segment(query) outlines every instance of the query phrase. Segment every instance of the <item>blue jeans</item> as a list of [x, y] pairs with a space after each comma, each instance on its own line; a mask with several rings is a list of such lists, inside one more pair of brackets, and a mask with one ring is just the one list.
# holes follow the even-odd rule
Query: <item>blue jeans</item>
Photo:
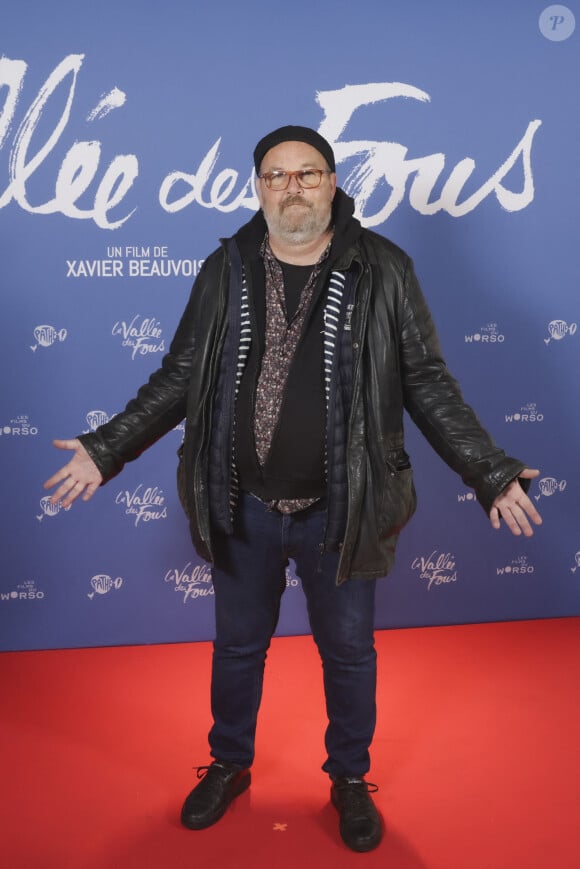
[[278, 621], [281, 597], [286, 587], [285, 569], [290, 558], [294, 559], [306, 598], [311, 629], [322, 660], [328, 725], [325, 737], [327, 756], [323, 768], [331, 777], [364, 775], [369, 769], [369, 750], [376, 722], [376, 652], [374, 646], [374, 620], [375, 580], [350, 580], [337, 587], [335, 579], [339, 553], [322, 551], [327, 512], [320, 502], [301, 512], [285, 515], [270, 509], [253, 495], [241, 493], [234, 520], [234, 535], [215, 532], [213, 581], [215, 593], [216, 633], [213, 655], [211, 696], [213, 723], [209, 736], [211, 753], [214, 758], [249, 767], [253, 761], [256, 724], [261, 697], [266, 654]]

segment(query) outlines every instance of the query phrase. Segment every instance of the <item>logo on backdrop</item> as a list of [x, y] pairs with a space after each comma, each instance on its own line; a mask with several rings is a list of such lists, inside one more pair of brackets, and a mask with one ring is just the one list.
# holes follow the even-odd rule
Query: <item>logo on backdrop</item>
[[51, 325], [39, 325], [32, 330], [36, 344], [29, 346], [34, 353], [39, 347], [44, 348], [48, 348], [57, 343], [61, 343], [66, 340], [67, 332], [65, 328], [58, 329]]
[[0, 437], [25, 437], [38, 435], [38, 428], [30, 423], [28, 415], [20, 415], [15, 418], [10, 420], [8, 424], [0, 426]]
[[[0, 196], [0, 209], [13, 201], [30, 214], [62, 214], [71, 219], [91, 219], [102, 229], [116, 230], [125, 224], [137, 210], [127, 198], [139, 175], [139, 160], [136, 154], [118, 153], [104, 169], [101, 159], [102, 144], [92, 128], [111, 111], [124, 109], [128, 96], [117, 86], [101, 99], [87, 115], [88, 139], [81, 141], [67, 128], [72, 112], [77, 82], [84, 60], [84, 54], [68, 54], [54, 69], [26, 107], [21, 105], [28, 64], [23, 60], [0, 57], [0, 85], [8, 88], [0, 118], [0, 129], [10, 131], [18, 109], [24, 115], [9, 146], [10, 176]], [[531, 159], [533, 139], [543, 121], [531, 120], [516, 145], [503, 144], [507, 156], [487, 180], [473, 179], [477, 161], [467, 156], [450, 168], [442, 142], [436, 153], [408, 158], [419, 151], [417, 145], [355, 138], [349, 141], [349, 122], [358, 109], [400, 99], [414, 100], [417, 106], [431, 102], [430, 94], [412, 85], [399, 82], [346, 84], [341, 89], [316, 92], [315, 98], [324, 115], [318, 130], [333, 146], [338, 164], [348, 161], [350, 169], [343, 187], [356, 200], [357, 214], [366, 226], [376, 226], [387, 220], [407, 195], [410, 206], [424, 216], [443, 211], [457, 218], [470, 213], [492, 194], [503, 209], [512, 212], [524, 209], [534, 200], [534, 182]], [[237, 170], [227, 167], [218, 169], [221, 135], [193, 170], [167, 173], [160, 186], [158, 200], [165, 212], [176, 213], [193, 204], [229, 213], [239, 208], [258, 209], [254, 170], [244, 179]], [[53, 191], [44, 202], [31, 202], [26, 184], [44, 164], [54, 165]], [[54, 118], [51, 98], [56, 94], [62, 109], [60, 117]], [[367, 206], [371, 200], [382, 200], [373, 213]], [[61, 157], [60, 166], [51, 155], [58, 145]], [[37, 128], [47, 131], [39, 146]], [[492, 131], [499, 140], [504, 131]], [[95, 193], [86, 193], [94, 181]], [[115, 147], [107, 143], [106, 155]], [[562, 25], [554, 21], [554, 33]], [[118, 220], [109, 214], [115, 208]], [[471, 193], [463, 192], [468, 183]]]
[[291, 573], [290, 567], [286, 567], [285, 572], [286, 584], [286, 588], [297, 588], [300, 583], [298, 578]]
[[509, 414], [505, 414], [505, 419], [506, 423], [540, 423], [544, 421], [544, 415], [537, 410], [537, 405], [534, 403], [529, 403], [525, 405], [517, 412]]
[[545, 477], [539, 479], [538, 484], [540, 490], [539, 494], [535, 495], [534, 498], [537, 502], [543, 497], [549, 497], [564, 492], [567, 486], [567, 481], [563, 479], [558, 481], [555, 477]]
[[167, 518], [167, 510], [163, 490], [157, 487], [147, 487], [143, 484], [139, 484], [132, 492], [128, 490], [120, 491], [115, 498], [115, 503], [125, 507], [125, 515], [129, 516], [134, 519], [135, 526], [153, 521]]
[[535, 573], [535, 566], [529, 562], [527, 556], [524, 555], [512, 560], [510, 563], [504, 566], [496, 568], [496, 575], [527, 575]]
[[574, 336], [577, 331], [577, 323], [568, 324], [565, 320], [552, 320], [548, 325], [548, 329], [549, 337], [544, 339], [544, 343], [547, 345], [554, 341], [560, 341], [568, 337]]
[[540, 15], [538, 24], [540, 31], [544, 37], [551, 41], [563, 41], [569, 38], [573, 33], [575, 29], [575, 17], [572, 11], [565, 5], [556, 4], [546, 7]]
[[90, 581], [91, 591], [86, 594], [92, 600], [97, 595], [103, 596], [114, 590], [118, 590], [122, 587], [124, 580], [120, 576], [113, 579], [109, 576], [104, 574], [100, 574], [92, 577]]
[[458, 503], [477, 503], [477, 499], [475, 493], [470, 490], [465, 490], [464, 492], [458, 493], [457, 498]]
[[490, 323], [482, 327], [481, 327], [479, 331], [469, 335], [465, 335], [465, 343], [471, 344], [492, 345], [501, 344], [505, 342], [505, 335], [499, 331], [498, 323]]
[[160, 322], [151, 317], [144, 317], [140, 314], [136, 314], [130, 321], [117, 321], [112, 329], [112, 335], [120, 337], [122, 346], [131, 349], [131, 359], [153, 353], [164, 352], [165, 346]]
[[85, 434], [91, 432], [96, 431], [98, 427], [107, 423], [112, 418], [105, 411], [97, 409], [88, 412], [86, 416], [86, 422], [90, 429], [82, 431]]
[[173, 590], [183, 595], [183, 604], [190, 600], [195, 600], [213, 595], [214, 591], [212, 582], [211, 569], [207, 564], [199, 564], [194, 566], [189, 562], [181, 569], [172, 569], [168, 570], [163, 581], [173, 585]]
[[412, 561], [411, 568], [419, 572], [419, 578], [425, 581], [427, 589], [430, 591], [433, 587], [445, 585], [457, 582], [458, 576], [455, 559], [455, 556], [450, 553], [441, 553], [434, 549], [428, 556], [417, 557]]
[[580, 567], [580, 551], [579, 551], [577, 552], [576, 552], [574, 557], [575, 563], [570, 569], [572, 573], [575, 573]]
[[5, 592], [0, 590], [0, 601], [2, 602], [17, 601], [15, 600], [24, 601], [39, 600], [44, 599], [45, 593], [38, 589], [34, 580], [27, 580], [22, 583], [17, 585], [14, 590]]
[[45, 516], [51, 518], [59, 514], [61, 510], [68, 512], [71, 508], [72, 504], [65, 508], [63, 508], [60, 501], [55, 504], [51, 502], [51, 496], [46, 496], [40, 499], [40, 503], [41, 513], [35, 517], [40, 523]]

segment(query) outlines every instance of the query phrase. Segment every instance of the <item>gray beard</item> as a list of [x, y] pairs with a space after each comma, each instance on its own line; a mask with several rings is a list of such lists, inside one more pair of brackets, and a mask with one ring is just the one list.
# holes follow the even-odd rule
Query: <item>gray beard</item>
[[284, 207], [276, 214], [265, 215], [269, 231], [274, 236], [291, 245], [298, 245], [312, 241], [322, 235], [328, 230], [331, 220], [331, 213], [329, 208], [323, 215], [310, 205], [304, 203], [298, 211], [288, 207], [294, 203], [301, 200], [294, 199], [286, 202]]

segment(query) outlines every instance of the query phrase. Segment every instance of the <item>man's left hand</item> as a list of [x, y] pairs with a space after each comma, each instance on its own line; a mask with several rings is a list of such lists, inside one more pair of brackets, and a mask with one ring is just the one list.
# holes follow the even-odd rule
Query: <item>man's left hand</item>
[[[517, 536], [523, 534], [528, 537], [532, 536], [534, 532], [530, 524], [530, 519], [533, 524], [538, 525], [542, 524], [542, 520], [533, 503], [528, 497], [516, 479], [507, 486], [494, 501], [490, 513], [490, 520], [494, 529], [500, 529], [500, 514], [513, 534]], [[518, 476], [524, 479], [534, 479], [540, 474], [539, 470], [526, 468]]]

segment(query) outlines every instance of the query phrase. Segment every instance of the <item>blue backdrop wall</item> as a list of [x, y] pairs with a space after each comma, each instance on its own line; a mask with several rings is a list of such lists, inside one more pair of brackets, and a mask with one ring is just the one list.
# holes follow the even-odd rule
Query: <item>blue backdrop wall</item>
[[[542, 471], [530, 491], [546, 521], [531, 541], [493, 531], [475, 500], [408, 423], [408, 436], [420, 502], [418, 513], [401, 539], [396, 568], [379, 589], [378, 627], [389, 627], [571, 615], [580, 613], [579, 407], [577, 386], [580, 358], [578, 274], [580, 156], [578, 2], [555, 6], [533, 0], [489, 0], [485, 3], [370, 0], [282, 4], [260, 0], [84, 2], [21, 0], [7, 4], [0, 33], [0, 209], [3, 310], [0, 421], [3, 497], [0, 591], [0, 648], [20, 649], [180, 641], [212, 637], [213, 602], [210, 570], [194, 556], [175, 490], [176, 451], [183, 435], [178, 428], [86, 503], [67, 510], [51, 507], [40, 485], [62, 463], [50, 440], [93, 429], [121, 408], [162, 359], [203, 258], [256, 209], [250, 154], [259, 136], [286, 122], [317, 127], [336, 147], [339, 183], [355, 198], [362, 222], [389, 236], [412, 255], [434, 315], [448, 362], [483, 421], [504, 448]], [[308, 632], [302, 594], [291, 564], [279, 628], [283, 634]]]

